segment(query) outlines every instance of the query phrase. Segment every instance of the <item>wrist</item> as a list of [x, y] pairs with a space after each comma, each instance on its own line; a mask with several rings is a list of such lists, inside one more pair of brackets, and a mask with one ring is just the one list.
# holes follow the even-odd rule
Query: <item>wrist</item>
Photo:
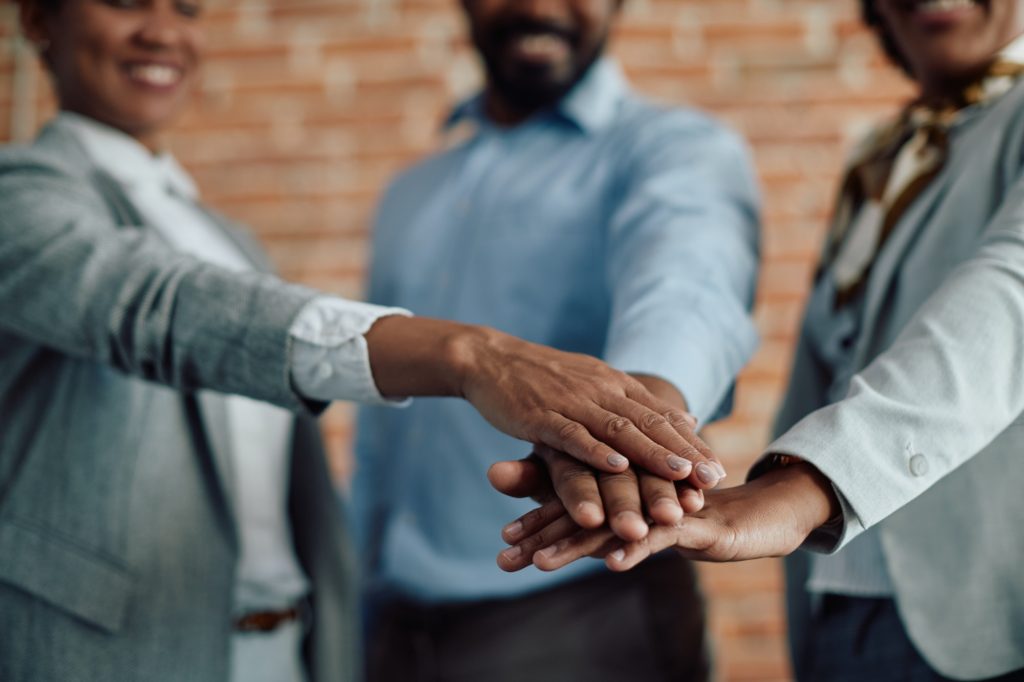
[[464, 398], [471, 392], [472, 382], [481, 375], [483, 368], [487, 366], [486, 358], [493, 355], [500, 333], [484, 326], [461, 324], [453, 324], [452, 328], [440, 341], [438, 353], [448, 385], [449, 395]]
[[820, 470], [804, 460], [794, 457], [787, 457], [765, 473], [758, 479], [769, 485], [781, 487], [782, 499], [788, 500], [792, 508], [795, 527], [804, 538], [816, 530], [841, 518], [841, 506], [831, 482]]
[[365, 335], [372, 372], [380, 393], [386, 396], [443, 396], [464, 397], [467, 382], [474, 374], [487, 335], [484, 328], [447, 321], [413, 317], [386, 317], [378, 320]]

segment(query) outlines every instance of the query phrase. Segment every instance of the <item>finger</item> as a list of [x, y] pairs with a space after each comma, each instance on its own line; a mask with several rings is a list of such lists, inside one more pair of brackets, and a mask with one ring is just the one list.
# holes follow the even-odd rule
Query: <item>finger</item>
[[673, 545], [681, 555], [692, 560], [718, 562], [736, 560], [742, 558], [734, 528], [697, 516], [690, 516], [678, 525]]
[[683, 516], [684, 510], [680, 503], [680, 498], [676, 488], [676, 484], [643, 471], [638, 473], [641, 495], [646, 513], [655, 523], [662, 525], [675, 525]]
[[533, 535], [539, 533], [553, 522], [567, 514], [561, 502], [557, 500], [552, 501], [532, 510], [505, 526], [502, 530], [502, 539], [508, 544], [513, 545]]
[[518, 571], [530, 565], [534, 554], [539, 550], [554, 544], [578, 531], [579, 527], [575, 523], [568, 515], [564, 513], [539, 531], [525, 538], [515, 545], [501, 552], [498, 556], [497, 562], [500, 569], [510, 572]]
[[685, 514], [692, 514], [697, 512], [704, 508], [705, 498], [704, 492], [691, 486], [686, 482], [679, 484], [679, 502]]
[[605, 564], [610, 570], [618, 572], [629, 570], [654, 554], [676, 545], [678, 533], [682, 524], [675, 526], [660, 526], [652, 528], [647, 537], [637, 542], [625, 543], [620, 547], [610, 552], [605, 558]]
[[[541, 434], [541, 443], [559, 451], [564, 452], [597, 470], [612, 473], [623, 471], [628, 468], [629, 460], [608, 444], [594, 437], [583, 422], [575, 421], [555, 412], [549, 412], [545, 420], [545, 426]], [[595, 413], [607, 414], [595, 405], [588, 412], [587, 424], [594, 424], [599, 417]]]
[[[668, 480], [679, 480], [691, 477], [694, 467], [704, 463], [708, 468], [708, 459], [697, 446], [707, 449], [701, 440], [690, 432], [690, 441], [683, 437], [662, 414], [624, 396], [609, 396], [604, 406], [606, 411], [603, 430], [594, 433], [615, 447], [636, 465]], [[681, 418], [682, 412], [668, 410], [675, 420]], [[708, 469], [716, 474], [715, 483], [718, 478], [716, 469]], [[711, 487], [705, 483], [703, 487]]]
[[551, 492], [551, 487], [547, 473], [539, 462], [531, 457], [522, 460], [498, 462], [492, 465], [487, 472], [488, 480], [496, 490], [508, 496], [517, 498], [534, 497], [542, 497]]
[[[711, 464], [713, 472], [718, 474], [719, 481], [726, 477], [726, 470], [717, 457], [696, 432], [698, 421], [694, 415], [679, 409], [655, 396], [641, 384], [627, 388], [626, 396], [645, 407], [660, 413], [681, 438], [699, 453], [701, 457], [692, 459], [694, 466], [699, 465], [703, 461], [707, 461]], [[706, 475], [705, 478], [698, 481], [698, 487], [713, 487]], [[698, 478], [695, 471], [693, 478]]]
[[601, 558], [622, 545], [622, 540], [615, 535], [609, 528], [605, 527], [597, 530], [580, 530], [535, 553], [532, 558], [534, 566], [543, 571], [554, 571], [582, 558], [591, 556]]
[[619, 474], [599, 474], [598, 484], [605, 509], [605, 514], [611, 529], [617, 536], [626, 541], [639, 540], [648, 533], [648, 525], [644, 518], [639, 484], [636, 473], [631, 469]]
[[596, 472], [591, 468], [564, 454], [543, 446], [537, 446], [536, 453], [543, 461], [548, 469], [555, 494], [575, 522], [583, 528], [598, 528], [604, 523], [605, 517], [598, 485]]

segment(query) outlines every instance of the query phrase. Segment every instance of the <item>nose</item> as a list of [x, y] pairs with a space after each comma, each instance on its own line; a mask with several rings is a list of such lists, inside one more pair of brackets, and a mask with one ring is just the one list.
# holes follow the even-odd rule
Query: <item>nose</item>
[[136, 35], [138, 42], [148, 47], [155, 48], [171, 47], [175, 45], [181, 40], [183, 33], [183, 18], [174, 9], [171, 2], [153, 2], [146, 13]]

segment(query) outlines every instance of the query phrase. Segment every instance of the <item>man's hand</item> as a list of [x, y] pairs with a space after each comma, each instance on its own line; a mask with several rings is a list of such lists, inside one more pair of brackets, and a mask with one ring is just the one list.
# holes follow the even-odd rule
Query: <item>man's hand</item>
[[497, 558], [499, 566], [508, 571], [516, 571], [532, 563], [542, 570], [555, 570], [586, 556], [602, 557], [610, 569], [616, 571], [628, 570], [655, 553], [673, 546], [690, 559], [723, 562], [787, 555], [797, 549], [811, 532], [839, 514], [839, 504], [829, 480], [810, 464], [799, 463], [770, 471], [752, 482], [733, 488], [706, 493], [705, 509], [689, 515], [673, 526], [653, 526], [645, 538], [631, 542], [622, 541], [609, 527], [594, 529], [581, 528], [557, 503], [549, 503], [519, 519], [519, 540]]
[[454, 395], [467, 399], [495, 427], [515, 437], [564, 452], [598, 470], [615, 474], [626, 470], [630, 462], [668, 480], [683, 480], [709, 461], [710, 451], [694, 433], [687, 413], [658, 398], [634, 378], [613, 369], [594, 357], [548, 349], [487, 328], [420, 318], [389, 317], [378, 320], [366, 335], [374, 378], [382, 394], [395, 396]]
[[[679, 521], [685, 513], [697, 512], [704, 504], [703, 492], [685, 482], [671, 482], [643, 471], [632, 469], [616, 474], [597, 472], [572, 458], [539, 445], [531, 456], [524, 460], [496, 463], [488, 472], [491, 483], [500, 492], [515, 497], [531, 497], [545, 505], [531, 513], [531, 518], [539, 517], [551, 520], [565, 514], [581, 528], [594, 529], [601, 527], [607, 518], [610, 527], [617, 536], [627, 541], [640, 540], [648, 534], [648, 518], [654, 523], [671, 526]], [[504, 529], [503, 538], [512, 545], [524, 537], [523, 521], [515, 521]]]

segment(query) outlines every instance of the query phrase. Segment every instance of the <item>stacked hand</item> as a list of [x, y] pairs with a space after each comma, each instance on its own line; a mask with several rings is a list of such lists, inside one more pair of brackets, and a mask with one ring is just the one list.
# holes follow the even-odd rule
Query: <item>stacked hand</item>
[[630, 463], [669, 481], [689, 479], [700, 489], [699, 475], [718, 477], [708, 447], [694, 434], [692, 421], [680, 408], [652, 393], [640, 380], [612, 368], [594, 357], [544, 347], [486, 328], [423, 318], [390, 317], [379, 320], [366, 335], [375, 382], [382, 394], [396, 396], [453, 395], [465, 398], [495, 427], [515, 437], [565, 452], [597, 471], [617, 474], [626, 471]]
[[610, 570], [626, 571], [653, 554], [673, 546], [692, 560], [733, 561], [788, 554], [798, 548], [810, 533], [838, 514], [838, 503], [827, 479], [810, 464], [800, 463], [770, 471], [750, 483], [728, 489], [703, 492], [685, 483], [670, 483], [645, 472], [629, 471], [612, 476], [591, 471], [560, 454], [541, 448], [531, 459], [495, 464], [489, 474], [493, 486], [503, 493], [517, 497], [532, 496], [544, 504], [505, 527], [502, 538], [512, 546], [500, 554], [497, 561], [504, 570], [515, 571], [532, 564], [543, 570], [555, 570], [585, 556], [603, 558]]

